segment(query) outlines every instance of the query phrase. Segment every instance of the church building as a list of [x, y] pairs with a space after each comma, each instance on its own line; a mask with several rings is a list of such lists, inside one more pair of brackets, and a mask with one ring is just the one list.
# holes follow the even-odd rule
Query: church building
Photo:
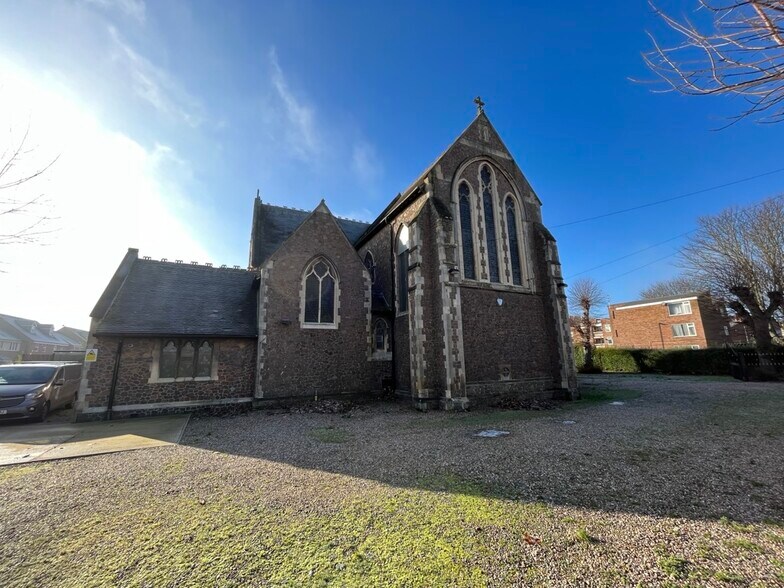
[[248, 268], [215, 267], [177, 260], [153, 260], [130, 248], [93, 310], [88, 347], [97, 350], [95, 361], [86, 363], [77, 405], [78, 421], [189, 411], [224, 412], [331, 397], [375, 395], [385, 390], [421, 409], [463, 409], [496, 401], [499, 397], [575, 397], [577, 390], [563, 280], [555, 240], [542, 223], [540, 201], [478, 102], [478, 115], [447, 150], [369, 224], [334, 216], [324, 200], [309, 212], [254, 200]]

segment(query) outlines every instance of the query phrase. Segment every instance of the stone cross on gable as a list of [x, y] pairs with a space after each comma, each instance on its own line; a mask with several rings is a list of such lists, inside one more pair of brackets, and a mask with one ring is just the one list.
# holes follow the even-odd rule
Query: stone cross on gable
[[484, 109], [485, 103], [482, 101], [480, 96], [478, 96], [472, 101], [476, 104], [477, 108], [477, 114], [480, 114], [484, 112]]

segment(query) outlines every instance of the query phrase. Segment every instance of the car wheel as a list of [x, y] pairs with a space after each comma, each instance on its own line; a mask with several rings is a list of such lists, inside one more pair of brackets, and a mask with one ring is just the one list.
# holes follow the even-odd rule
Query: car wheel
[[38, 416], [34, 420], [34, 422], [44, 422], [48, 416], [50, 407], [48, 400], [43, 406], [41, 411]]

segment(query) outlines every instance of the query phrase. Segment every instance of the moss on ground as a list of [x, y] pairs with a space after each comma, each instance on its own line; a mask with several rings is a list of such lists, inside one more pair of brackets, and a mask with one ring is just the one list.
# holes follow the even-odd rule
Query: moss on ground
[[319, 427], [311, 429], [307, 434], [312, 438], [324, 443], [344, 443], [351, 439], [351, 436], [349, 432], [343, 429], [327, 426], [329, 427]]
[[[544, 512], [540, 506], [484, 497], [480, 489], [457, 477], [447, 476], [448, 491], [412, 490], [383, 490], [345, 504], [329, 514], [309, 513], [264, 506], [245, 500], [229, 499], [200, 501], [193, 498], [163, 498], [139, 508], [118, 513], [95, 514], [72, 526], [52, 529], [50, 533], [20, 542], [14, 550], [25, 555], [16, 565], [13, 584], [21, 586], [208, 586], [242, 586], [251, 581], [279, 586], [325, 585], [358, 586], [378, 585], [391, 586], [437, 585], [442, 586], [486, 586], [486, 568], [495, 549], [509, 538], [494, 539], [481, 529], [505, 529], [512, 536], [526, 537], [528, 525]], [[474, 490], [474, 496], [461, 490]], [[453, 493], [456, 484], [461, 492]]]

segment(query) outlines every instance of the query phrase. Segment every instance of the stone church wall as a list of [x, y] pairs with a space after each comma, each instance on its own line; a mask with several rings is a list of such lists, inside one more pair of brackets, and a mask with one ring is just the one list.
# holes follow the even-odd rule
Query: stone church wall
[[[214, 345], [213, 356], [215, 379], [204, 381], [191, 380], [160, 383], [150, 383], [162, 339], [126, 337], [123, 342], [113, 405], [113, 409], [117, 417], [123, 417], [205, 409], [220, 411], [240, 407], [249, 408], [253, 393], [255, 364], [256, 342], [252, 339], [211, 339]], [[78, 402], [78, 420], [103, 419], [109, 399], [117, 349], [120, 339], [116, 337], [97, 337], [91, 345], [98, 349], [98, 362], [87, 364]]]
[[[374, 377], [374, 367], [368, 359], [370, 348], [369, 306], [370, 302], [370, 279], [357, 252], [350, 244], [328, 211], [317, 210], [283, 244], [264, 265], [264, 286], [265, 324], [260, 335], [263, 345], [257, 401], [287, 398], [310, 398], [348, 394], [365, 394], [378, 387]], [[339, 277], [338, 328], [303, 328], [299, 322], [303, 293], [303, 273], [308, 263], [318, 255], [323, 255], [333, 264]]]

